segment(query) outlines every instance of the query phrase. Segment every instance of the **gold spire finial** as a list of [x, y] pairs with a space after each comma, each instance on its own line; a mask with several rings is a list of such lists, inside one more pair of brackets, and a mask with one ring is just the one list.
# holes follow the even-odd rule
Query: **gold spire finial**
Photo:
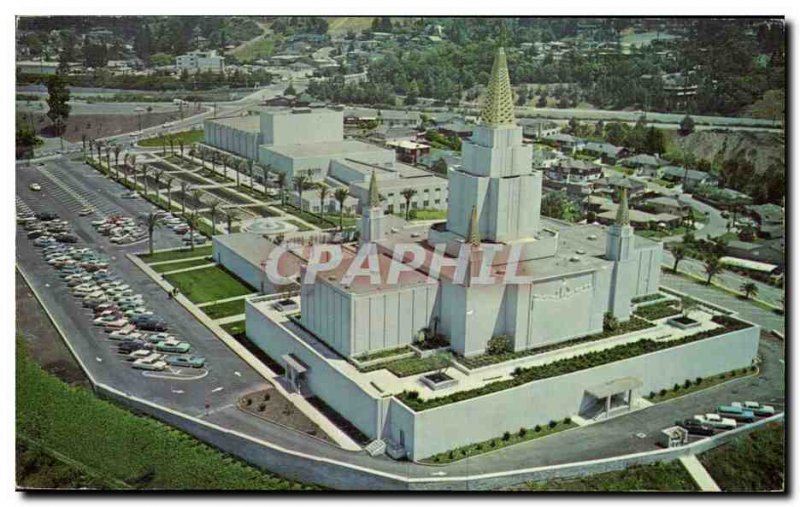
[[380, 206], [380, 195], [378, 190], [378, 186], [376, 176], [374, 170], [371, 175], [371, 176], [368, 194], [368, 207], [372, 208]]
[[481, 243], [480, 233], [479, 228], [477, 208], [473, 206], [471, 214], [470, 221], [468, 227], [468, 232], [467, 239], [471, 246], [475, 247], [479, 247]]
[[481, 116], [482, 122], [488, 125], [512, 125], [514, 122], [513, 99], [507, 65], [506, 56], [503, 48], [499, 47], [495, 56], [490, 79], [488, 86], [488, 90]]
[[627, 188], [622, 187], [620, 191], [620, 201], [616, 218], [616, 225], [630, 225], [630, 216], [627, 197]]

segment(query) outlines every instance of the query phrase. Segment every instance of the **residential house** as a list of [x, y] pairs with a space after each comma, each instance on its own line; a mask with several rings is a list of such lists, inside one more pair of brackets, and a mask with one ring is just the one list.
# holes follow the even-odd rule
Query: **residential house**
[[617, 163], [617, 161], [628, 156], [630, 151], [626, 148], [613, 145], [609, 143], [599, 142], [587, 142], [582, 151], [591, 155], [599, 157], [603, 163], [613, 165]]

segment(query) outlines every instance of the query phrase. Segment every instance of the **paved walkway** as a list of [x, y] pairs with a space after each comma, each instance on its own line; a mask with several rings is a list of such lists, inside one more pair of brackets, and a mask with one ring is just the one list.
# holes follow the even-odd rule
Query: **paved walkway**
[[186, 272], [201, 269], [217, 266], [214, 262], [208, 262], [210, 263], [194, 266], [192, 266], [185, 268], [178, 269], [170, 271], [162, 272], [162, 275], [168, 275]]
[[[204, 259], [210, 255], [201, 255], [193, 257], [161, 261], [146, 263], [150, 266], [163, 265], [179, 263], [186, 262], [186, 261]], [[185, 247], [180, 247], [173, 250], [181, 250], [185, 249]]]
[[685, 456], [680, 458], [680, 461], [683, 465], [694, 481], [703, 492], [720, 492], [721, 490], [714, 480], [696, 457], [694, 454], [690, 456]]
[[238, 314], [222, 318], [215, 320], [215, 323], [220, 326], [244, 320], [246, 315], [243, 313], [242, 314]]
[[198, 308], [205, 307], [238, 300], [257, 295], [259, 293], [255, 292], [253, 293], [247, 294], [228, 298], [220, 299], [203, 303], [199, 303], [195, 304]]
[[[270, 369], [260, 361], [248, 350], [225, 331], [214, 321], [206, 315], [192, 302], [181, 293], [175, 299], [201, 323], [213, 333], [227, 346], [272, 385], [285, 397], [297, 407], [302, 413], [316, 424], [342, 448], [349, 451], [359, 451], [363, 449], [359, 445], [308, 402], [301, 394], [287, 391], [280, 381], [281, 377]], [[166, 291], [171, 291], [175, 288], [162, 278], [137, 256], [130, 254], [126, 256], [156, 283]]]

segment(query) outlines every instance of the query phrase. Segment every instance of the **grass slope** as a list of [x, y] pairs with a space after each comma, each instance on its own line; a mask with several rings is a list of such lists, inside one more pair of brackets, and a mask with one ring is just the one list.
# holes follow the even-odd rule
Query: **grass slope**
[[[122, 481], [131, 487], [145, 489], [190, 489], [271, 490], [304, 489], [308, 487], [263, 472], [222, 453], [184, 433], [153, 419], [138, 416], [109, 402], [96, 398], [90, 390], [69, 386], [43, 370], [26, 354], [23, 343], [18, 339], [16, 361], [16, 432], [28, 442], [53, 451], [86, 469], [101, 471], [103, 476], [115, 481]], [[76, 481], [67, 481], [66, 486], [74, 485]]]
[[166, 275], [166, 280], [180, 289], [180, 291], [194, 303], [202, 303], [220, 300], [252, 293], [252, 289], [220, 267], [216, 266], [207, 268], [192, 270], [184, 272]]
[[593, 475], [576, 479], [556, 480], [526, 484], [512, 489], [516, 491], [554, 491], [577, 492], [623, 492], [646, 491], [697, 491], [697, 487], [681, 463], [677, 461], [634, 467], [624, 470]]

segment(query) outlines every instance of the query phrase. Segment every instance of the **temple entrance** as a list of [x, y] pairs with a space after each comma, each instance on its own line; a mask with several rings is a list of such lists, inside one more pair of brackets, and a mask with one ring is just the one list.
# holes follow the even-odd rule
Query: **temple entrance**
[[586, 389], [581, 409], [580, 416], [588, 420], [601, 420], [630, 411], [634, 397], [634, 391], [643, 385], [639, 379], [632, 377], [622, 377], [617, 379]]

